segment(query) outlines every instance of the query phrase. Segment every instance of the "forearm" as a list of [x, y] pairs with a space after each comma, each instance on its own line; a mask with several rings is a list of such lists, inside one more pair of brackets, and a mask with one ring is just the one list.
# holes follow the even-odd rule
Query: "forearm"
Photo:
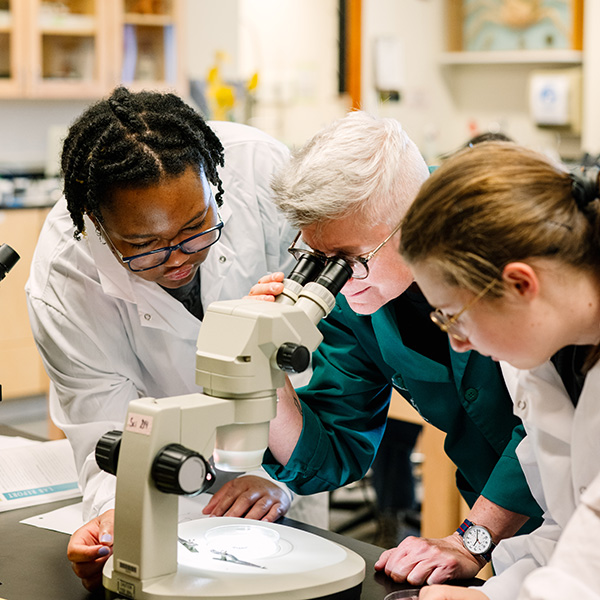
[[502, 540], [514, 536], [527, 521], [529, 517], [503, 508], [480, 495], [479, 497], [467, 515], [467, 519], [476, 524], [484, 526], [491, 532], [494, 543], [497, 544]]
[[301, 433], [303, 424], [301, 403], [287, 375], [285, 387], [278, 390], [277, 417], [270, 422], [269, 437], [269, 448], [274, 457], [281, 465], [285, 466], [290, 458], [295, 448]]

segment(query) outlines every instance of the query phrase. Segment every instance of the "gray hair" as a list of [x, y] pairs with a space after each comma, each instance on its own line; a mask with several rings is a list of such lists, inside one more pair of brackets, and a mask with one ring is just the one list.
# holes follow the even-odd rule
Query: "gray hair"
[[291, 160], [277, 172], [272, 182], [275, 203], [294, 227], [302, 228], [352, 214], [361, 214], [371, 223], [385, 222], [395, 227], [402, 219], [429, 173], [427, 166], [417, 147], [403, 130], [399, 122], [390, 118], [376, 118], [362, 111], [354, 111], [328, 125], [302, 147], [292, 153]]

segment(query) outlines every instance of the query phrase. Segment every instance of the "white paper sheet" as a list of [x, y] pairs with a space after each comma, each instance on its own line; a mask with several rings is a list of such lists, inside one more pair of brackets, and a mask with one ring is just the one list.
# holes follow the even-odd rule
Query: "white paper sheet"
[[83, 525], [82, 512], [82, 503], [78, 502], [55, 510], [22, 520], [20, 523], [71, 535]]
[[[83, 525], [82, 512], [82, 502], [74, 504], [32, 517], [20, 521], [21, 523], [68, 534], [70, 535]], [[181, 497], [179, 503], [179, 521], [184, 522], [201, 518], [207, 518], [202, 514], [202, 510], [210, 498], [210, 494], [203, 494], [198, 497], [194, 498]]]
[[17, 436], [10, 436], [0, 435], [0, 451], [8, 448], [19, 447], [30, 445], [35, 445], [43, 442], [28, 439], [23, 437]]
[[81, 495], [78, 487], [76, 470], [70, 443], [65, 439], [59, 440], [0, 448], [0, 512], [40, 504], [77, 497]]

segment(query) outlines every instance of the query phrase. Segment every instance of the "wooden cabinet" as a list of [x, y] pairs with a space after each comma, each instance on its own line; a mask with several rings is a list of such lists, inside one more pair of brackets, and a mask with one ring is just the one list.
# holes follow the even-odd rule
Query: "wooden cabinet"
[[182, 1], [172, 0], [116, 0], [114, 18], [116, 24], [113, 28], [117, 33], [119, 39], [115, 40], [113, 64], [121, 66], [120, 72], [112, 75], [112, 81], [120, 81], [131, 89], [138, 90], [147, 87], [154, 89], [174, 89], [185, 93], [186, 76], [184, 66], [185, 47], [182, 29], [184, 20]]
[[5, 243], [12, 247], [20, 256], [20, 260], [0, 283], [0, 381], [3, 397], [8, 398], [44, 394], [48, 391], [49, 382], [33, 339], [29, 322], [24, 288], [27, 280], [34, 251], [41, 229], [49, 209], [41, 208], [25, 208], [21, 209], [0, 209], [0, 243]]
[[93, 97], [102, 95], [107, 85], [107, 70], [106, 61], [109, 50], [106, 24], [109, 4], [104, 0], [73, 0], [63, 3], [49, 2], [42, 0], [31, 0], [29, 4], [30, 11], [26, 18], [27, 32], [28, 63], [25, 72], [25, 94], [30, 97], [59, 98]]
[[26, 26], [25, 5], [14, 0], [5, 0], [0, 3], [0, 95], [4, 97], [14, 97], [22, 93], [23, 85], [22, 79], [24, 74], [22, 67], [25, 63], [24, 53], [25, 47], [24, 35]]
[[116, 85], [122, 82], [133, 88], [171, 89], [184, 93], [183, 0], [63, 0], [59, 2], [51, 0], [0, 0], [0, 97], [49, 98], [98, 98], [108, 93]]

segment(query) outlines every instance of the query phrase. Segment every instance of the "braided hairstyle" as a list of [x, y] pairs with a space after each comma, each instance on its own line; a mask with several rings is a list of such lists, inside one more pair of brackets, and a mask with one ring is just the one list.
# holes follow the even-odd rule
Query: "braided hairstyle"
[[110, 191], [116, 188], [145, 187], [155, 184], [166, 178], [179, 175], [192, 166], [205, 173], [209, 182], [217, 187], [216, 201], [218, 206], [222, 205], [223, 187], [216, 168], [224, 164], [223, 148], [219, 140], [200, 115], [175, 94], [152, 92], [132, 93], [124, 87], [117, 87], [108, 99], [102, 100], [88, 108], [72, 125], [64, 142], [61, 160], [61, 168], [64, 179], [64, 193], [75, 228], [74, 237], [79, 240], [85, 228], [84, 216], [87, 212], [102, 222], [101, 207], [107, 203]]

